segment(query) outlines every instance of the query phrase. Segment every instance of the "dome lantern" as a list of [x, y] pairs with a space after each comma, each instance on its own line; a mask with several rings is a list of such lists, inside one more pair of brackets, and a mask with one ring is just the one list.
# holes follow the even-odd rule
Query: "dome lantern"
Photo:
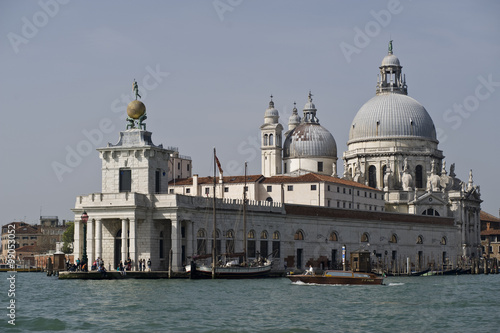
[[376, 93], [377, 95], [390, 92], [402, 94], [407, 95], [407, 87], [405, 77], [402, 73], [402, 67], [398, 58], [393, 54], [392, 39], [389, 43], [388, 54], [389, 55], [385, 56], [380, 67], [380, 73], [378, 79]]

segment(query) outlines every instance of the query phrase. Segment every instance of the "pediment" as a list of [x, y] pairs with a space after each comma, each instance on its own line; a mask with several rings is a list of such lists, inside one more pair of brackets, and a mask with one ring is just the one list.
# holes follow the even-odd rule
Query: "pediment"
[[428, 192], [423, 195], [417, 198], [411, 202], [411, 204], [420, 206], [421, 205], [425, 205], [429, 206], [436, 205], [441, 206], [446, 205], [449, 203], [443, 199], [441, 193], [442, 192]]

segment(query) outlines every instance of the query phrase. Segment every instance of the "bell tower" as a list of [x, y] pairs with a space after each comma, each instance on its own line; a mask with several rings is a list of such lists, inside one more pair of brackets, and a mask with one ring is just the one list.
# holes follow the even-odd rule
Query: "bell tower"
[[261, 152], [262, 174], [266, 177], [270, 177], [278, 174], [282, 174], [282, 135], [283, 127], [279, 122], [279, 111], [274, 106], [273, 97], [271, 94], [271, 99], [269, 103], [269, 107], [265, 110], [264, 123], [260, 128], [261, 130]]

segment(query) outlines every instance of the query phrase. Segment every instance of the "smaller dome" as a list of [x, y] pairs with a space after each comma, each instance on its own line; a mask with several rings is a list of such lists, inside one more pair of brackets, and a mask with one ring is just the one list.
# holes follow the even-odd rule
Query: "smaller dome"
[[398, 58], [394, 54], [390, 53], [388, 55], [383, 58], [381, 66], [383, 67], [386, 66], [399, 66], [400, 68], [400, 62]]
[[127, 116], [133, 119], [138, 119], [143, 115], [145, 114], [146, 110], [145, 104], [138, 100], [133, 100], [135, 101], [130, 102], [127, 107]]
[[292, 158], [329, 157], [337, 158], [337, 148], [336, 143], [331, 133], [323, 127], [317, 123], [302, 123], [294, 129], [285, 139], [283, 156], [285, 159]]
[[272, 100], [269, 102], [269, 106], [266, 110], [265, 113], [265, 117], [279, 117], [279, 111], [274, 107], [274, 103]]
[[296, 107], [294, 102], [294, 107], [292, 113], [292, 114], [289, 118], [289, 124], [299, 124], [301, 121], [301, 119], [299, 115], [298, 116], [298, 111]]
[[316, 110], [316, 108], [313, 102], [311, 101], [309, 101], [305, 104], [304, 109], [305, 110]]

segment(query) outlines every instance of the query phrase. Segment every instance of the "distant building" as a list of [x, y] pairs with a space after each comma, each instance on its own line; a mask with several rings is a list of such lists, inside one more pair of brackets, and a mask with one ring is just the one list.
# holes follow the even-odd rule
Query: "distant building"
[[494, 216], [483, 211], [481, 211], [481, 242], [483, 250], [484, 256], [488, 258], [495, 258], [500, 261], [500, 219]]
[[[24, 222], [12, 222], [2, 226], [2, 232], [1, 236], [2, 242], [2, 250], [0, 259], [4, 261], [7, 257], [8, 249], [8, 243], [9, 239], [13, 239], [15, 243], [16, 254], [19, 260], [19, 256], [25, 249], [27, 253], [34, 253], [38, 254], [50, 251], [56, 249], [56, 243], [62, 241], [62, 235], [66, 228], [65, 221], [63, 221], [62, 225], [59, 225], [59, 220], [57, 216], [49, 216], [51, 217], [40, 216], [40, 225], [31, 225]], [[15, 230], [13, 232], [9, 233], [9, 230]], [[8, 226], [11, 225], [15, 227], [13, 228]]]

